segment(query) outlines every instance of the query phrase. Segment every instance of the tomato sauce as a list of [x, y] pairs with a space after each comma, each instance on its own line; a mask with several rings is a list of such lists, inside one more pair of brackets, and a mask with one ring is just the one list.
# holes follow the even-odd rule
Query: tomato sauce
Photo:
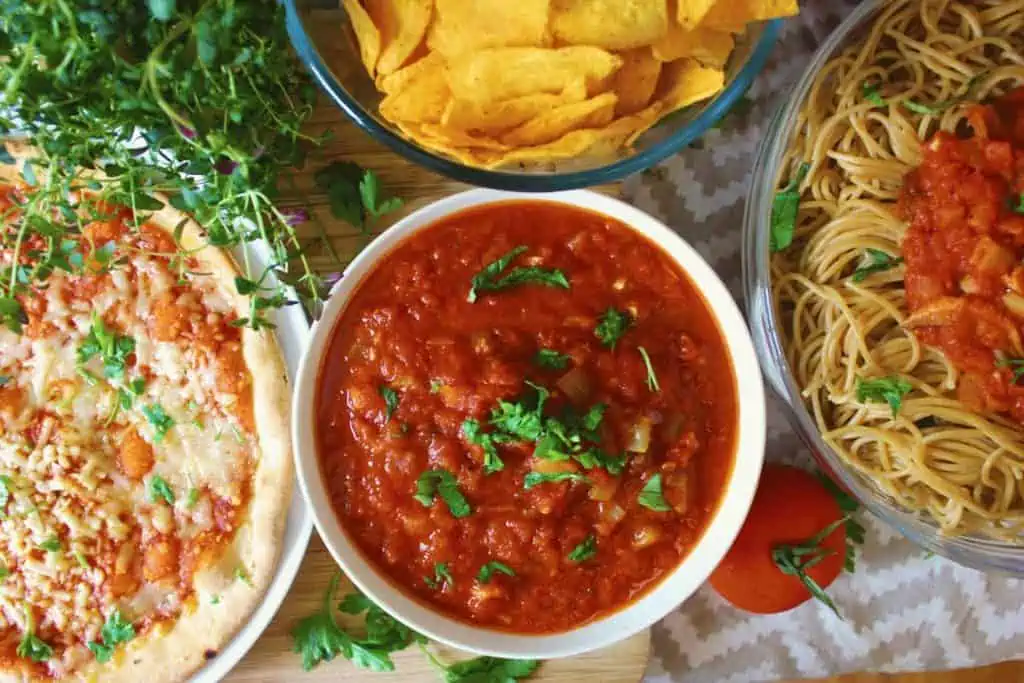
[[913, 314], [906, 323], [922, 342], [938, 348], [963, 372], [959, 387], [960, 398], [973, 408], [1005, 413], [1024, 423], [1024, 386], [1017, 386], [1018, 369], [1024, 370], [1024, 263], [1024, 89], [1019, 89], [988, 105], [974, 105], [966, 116], [973, 134], [963, 139], [945, 131], [935, 135], [925, 144], [923, 164], [908, 175], [898, 204], [902, 216], [910, 224], [902, 246], [906, 267], [905, 285], [908, 307]]
[[[323, 475], [340, 522], [364, 554], [392, 582], [435, 609], [468, 622], [518, 633], [561, 632], [625, 606], [656, 584], [679, 564], [702, 534], [724, 491], [734, 460], [737, 413], [737, 385], [722, 336], [700, 293], [665, 253], [630, 228], [599, 214], [544, 202], [506, 202], [457, 213], [421, 231], [395, 248], [362, 282], [335, 328], [322, 366], [316, 406], [317, 441]], [[542, 438], [501, 436], [501, 426], [530, 432], [528, 422], [500, 421], [517, 406], [546, 422], [545, 435], [583, 423], [598, 404], [605, 407], [583, 440], [606, 461], [596, 465], [580, 453], [564, 459], [540, 451]], [[519, 268], [559, 269], [567, 286], [531, 282], [494, 291], [479, 291], [475, 303], [467, 301], [474, 275], [520, 246], [503, 273]], [[450, 507], [439, 493], [421, 495], [425, 471], [450, 473], [469, 510]], [[632, 320], [612, 348], [595, 332], [610, 308]], [[504, 468], [495, 471], [484, 447], [468, 435], [466, 421], [475, 419], [481, 432], [500, 435], [493, 447]], [[643, 494], [656, 474], [661, 493], [653, 501]], [[542, 348], [561, 360], [538, 361]], [[535, 476], [565, 477], [528, 485]], [[656, 385], [651, 382], [642, 350], [650, 361]]]

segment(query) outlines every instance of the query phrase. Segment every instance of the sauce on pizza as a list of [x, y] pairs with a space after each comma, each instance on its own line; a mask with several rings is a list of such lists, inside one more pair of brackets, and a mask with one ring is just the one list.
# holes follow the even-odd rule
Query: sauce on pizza
[[[168, 231], [135, 220], [131, 211], [95, 206], [74, 239], [63, 238], [57, 248], [17, 220], [17, 206], [28, 198], [18, 187], [0, 187], [0, 213], [5, 233], [28, 230], [21, 240], [3, 239], [0, 273], [38, 267], [54, 269], [44, 284], [17, 296], [24, 313], [20, 332], [0, 327], [0, 668], [21, 668], [35, 675], [56, 677], [117, 658], [122, 645], [178, 618], [200, 599], [193, 580], [197, 571], [213, 563], [232, 563], [229, 546], [248, 506], [259, 445], [254, 429], [252, 377], [243, 355], [240, 327], [224, 283], [203, 273], [199, 260], [183, 254]], [[247, 568], [236, 559], [233, 580], [247, 581]], [[201, 599], [217, 600], [208, 590]]]

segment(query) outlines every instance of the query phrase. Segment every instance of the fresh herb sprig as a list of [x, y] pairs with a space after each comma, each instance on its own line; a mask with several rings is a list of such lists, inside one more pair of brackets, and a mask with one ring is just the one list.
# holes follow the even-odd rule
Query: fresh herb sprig
[[821, 546], [822, 542], [848, 521], [846, 516], [828, 525], [813, 537], [801, 543], [776, 545], [772, 550], [772, 560], [782, 573], [799, 579], [813, 596], [832, 610], [836, 615], [841, 617], [835, 604], [821, 586], [806, 572], [835, 553]]
[[903, 263], [903, 258], [899, 257], [895, 258], [883, 251], [869, 247], [866, 251], [868, 261], [856, 269], [852, 276], [853, 282], [858, 283], [863, 282], [869, 275], [880, 272], [884, 272], [896, 267]]
[[770, 220], [770, 230], [769, 241], [770, 251], [774, 253], [784, 250], [791, 245], [795, 232], [801, 198], [801, 191], [800, 187], [810, 170], [810, 164], [805, 162], [801, 164], [787, 186], [776, 194], [773, 203]]
[[845, 516], [846, 546], [847, 544], [844, 566], [845, 571], [853, 573], [856, 569], [857, 546], [863, 545], [867, 529], [853, 516], [860, 510], [860, 504], [834, 481], [828, 476], [822, 473], [817, 473], [818, 478], [836, 501], [840, 509]]
[[894, 418], [899, 412], [902, 405], [903, 398], [913, 390], [912, 384], [906, 380], [896, 376], [876, 378], [856, 378], [856, 400], [863, 402], [884, 402], [889, 404]]
[[[278, 281], [296, 287], [300, 297], [315, 307], [324, 298], [324, 281], [314, 272], [295, 227], [308, 213], [279, 206], [279, 180], [304, 163], [309, 149], [323, 141], [301, 131], [311, 115], [317, 91], [289, 47], [282, 4], [273, 1], [211, 0], [108, 0], [100, 4], [81, 2], [8, 2], [0, 16], [0, 82], [4, 83], [0, 136], [26, 136], [33, 150], [20, 172], [27, 187], [13, 231], [3, 234], [0, 246], [18, 256], [0, 268], [0, 323], [19, 333], [28, 319], [18, 299], [57, 270], [118, 267], [109, 244], [88, 245], [82, 231], [88, 220], [109, 217], [111, 205], [131, 208], [134, 228], [167, 202], [197, 219], [209, 244], [226, 248], [263, 238], [270, 248]], [[250, 299], [250, 312], [235, 323], [257, 329], [273, 326], [268, 313], [291, 302], [283, 286], [267, 286], [267, 270], [244, 262], [245, 275], [237, 281]], [[352, 184], [361, 215], [378, 216], [397, 207], [397, 201], [382, 198], [376, 177], [364, 170]], [[177, 253], [166, 255], [181, 276], [188, 272], [188, 254], [179, 243]], [[0, 163], [14, 161], [5, 150]]]
[[505, 272], [517, 257], [527, 251], [526, 246], [517, 246], [499, 258], [487, 265], [471, 279], [471, 286], [466, 300], [474, 304], [482, 293], [499, 291], [526, 284], [537, 284], [555, 288], [569, 289], [570, 284], [564, 273], [558, 269], [551, 269], [534, 266], [519, 266]]

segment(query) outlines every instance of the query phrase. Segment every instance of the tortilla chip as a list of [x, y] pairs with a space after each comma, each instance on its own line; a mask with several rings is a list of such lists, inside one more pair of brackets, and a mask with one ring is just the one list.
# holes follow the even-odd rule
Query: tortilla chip
[[448, 87], [444, 60], [438, 55], [432, 54], [381, 80], [381, 88], [388, 93], [379, 106], [380, 115], [391, 122], [439, 123], [451, 97]]
[[537, 93], [558, 93], [575, 80], [583, 79], [589, 90], [594, 91], [597, 85], [610, 76], [622, 65], [622, 59], [600, 48], [585, 46], [573, 46], [556, 49], [532, 48], [494, 48], [463, 55], [449, 63], [448, 83], [455, 98], [478, 102], [499, 101]]
[[656, 89], [661, 69], [661, 62], [656, 59], [649, 48], [645, 47], [619, 53], [623, 60], [623, 66], [617, 71], [612, 80], [611, 89], [618, 97], [615, 111], [616, 117], [635, 113], [647, 106]]
[[706, 15], [701, 25], [708, 28], [734, 32], [740, 32], [745, 24], [752, 22], [797, 15], [799, 11], [797, 0], [719, 0]]
[[389, 74], [403, 67], [422, 42], [431, 19], [433, 7], [431, 0], [365, 0], [366, 10], [381, 34], [381, 52], [376, 67], [380, 74]]
[[650, 44], [664, 35], [668, 29], [668, 19], [667, 0], [552, 0], [551, 26], [553, 35], [561, 42], [572, 45], [587, 45], [601, 47], [611, 50], [625, 50]]
[[359, 47], [362, 61], [370, 76], [374, 75], [381, 48], [381, 38], [380, 33], [370, 17], [358, 0], [342, 0]]
[[720, 69], [704, 67], [695, 60], [684, 59], [664, 64], [657, 92], [655, 94], [655, 101], [663, 106], [663, 113], [666, 114], [714, 96], [724, 88], [724, 72]]
[[429, 31], [427, 41], [428, 47], [450, 59], [462, 54], [492, 47], [541, 47], [549, 43], [547, 28], [550, 0], [514, 0], [506, 2], [481, 2], [477, 0], [436, 0], [436, 18]]
[[703, 27], [688, 30], [677, 24], [673, 24], [668, 33], [663, 39], [653, 44], [651, 49], [655, 57], [662, 62], [669, 62], [684, 58], [694, 58], [709, 67], [720, 68], [724, 67], [735, 46], [735, 42], [731, 33]]
[[452, 148], [472, 148], [504, 151], [510, 149], [507, 144], [489, 137], [478, 135], [473, 135], [459, 130], [432, 124], [421, 124], [420, 129], [424, 135], [430, 137], [436, 142], [441, 143]]
[[556, 140], [572, 130], [603, 127], [613, 119], [617, 96], [613, 93], [604, 93], [591, 99], [561, 106], [550, 110], [532, 119], [501, 137], [501, 141], [509, 146], [518, 147], [535, 146]]
[[678, 24], [685, 28], [690, 29], [694, 28], [702, 22], [708, 13], [716, 3], [723, 2], [730, 2], [733, 0], [677, 0], [677, 7], [676, 20]]
[[454, 99], [448, 104], [441, 121], [442, 125], [452, 128], [489, 134], [494, 134], [512, 129], [545, 112], [560, 106], [585, 100], [587, 93], [583, 79], [579, 79], [559, 94], [540, 93], [528, 95], [512, 99], [493, 102], [476, 102]]

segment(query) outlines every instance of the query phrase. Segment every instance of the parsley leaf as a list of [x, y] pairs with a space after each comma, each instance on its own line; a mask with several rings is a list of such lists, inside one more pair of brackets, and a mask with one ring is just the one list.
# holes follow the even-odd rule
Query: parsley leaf
[[903, 258], [893, 258], [886, 252], [868, 247], [866, 251], [869, 261], [868, 263], [857, 268], [852, 275], [852, 279], [855, 283], [859, 283], [866, 279], [870, 274], [887, 271], [903, 263]]
[[434, 565], [434, 577], [424, 577], [424, 580], [428, 587], [436, 590], [445, 585], [454, 586], [454, 580], [446, 563], [441, 562]]
[[169, 505], [174, 505], [175, 501], [175, 496], [170, 486], [166, 480], [158, 475], [151, 476], [149, 484], [149, 498], [151, 502], [157, 502], [158, 499], [162, 499]]
[[115, 609], [109, 616], [101, 631], [102, 642], [89, 642], [88, 647], [94, 654], [98, 662], [104, 663], [110, 660], [117, 645], [132, 640], [136, 635], [135, 627], [125, 619], [119, 610]]
[[1013, 379], [1014, 383], [1018, 382], [1024, 374], [1024, 359], [1000, 357], [996, 361], [996, 367], [1001, 368], [1011, 368], [1013, 373]]
[[39, 663], [49, 660], [53, 655], [53, 648], [36, 636], [32, 630], [27, 630], [23, 636], [16, 649], [17, 656]]
[[795, 231], [801, 197], [800, 185], [806, 177], [810, 169], [810, 164], [805, 162], [800, 165], [795, 176], [785, 188], [776, 194], [772, 208], [770, 222], [770, 251], [774, 253], [788, 248], [792, 242]]
[[169, 431], [175, 424], [174, 420], [166, 413], [161, 405], [157, 404], [150, 404], [141, 408], [143, 413], [154, 428], [154, 443], [161, 443]]
[[480, 568], [476, 579], [481, 583], [485, 584], [490, 582], [495, 573], [501, 573], [511, 577], [517, 576], [515, 571], [505, 564], [497, 561], [489, 561]]
[[665, 500], [663, 496], [661, 473], [650, 476], [642, 489], [638, 497], [638, 503], [642, 506], [654, 511], [661, 512], [671, 511], [671, 507]]
[[542, 348], [535, 354], [534, 361], [539, 367], [549, 369], [562, 370], [568, 367], [570, 357], [555, 350]]
[[6, 475], [0, 475], [0, 514], [2, 514], [4, 508], [10, 500], [10, 493], [11, 479]]
[[535, 660], [509, 660], [485, 656], [459, 662], [446, 666], [441, 665], [445, 683], [512, 683], [530, 677], [539, 666], [539, 662]]
[[316, 186], [327, 194], [331, 213], [334, 217], [344, 221], [361, 231], [365, 228], [365, 213], [359, 188], [365, 172], [360, 166], [352, 162], [335, 161], [317, 171], [313, 178]]
[[340, 577], [335, 574], [325, 594], [321, 608], [318, 612], [299, 621], [291, 633], [293, 640], [293, 652], [300, 654], [302, 659], [302, 667], [304, 671], [310, 671], [322, 662], [332, 661], [339, 654], [348, 660], [352, 657], [352, 638], [339, 627], [333, 614], [331, 603], [337, 588]]
[[526, 441], [535, 441], [540, 438], [544, 422], [542, 410], [550, 392], [544, 387], [528, 381], [525, 383], [534, 390], [535, 396], [527, 397], [515, 402], [499, 400], [498, 405], [491, 413], [489, 423], [511, 436]]
[[399, 395], [392, 389], [385, 385], [380, 385], [378, 389], [379, 393], [384, 400], [386, 405], [386, 421], [390, 421], [393, 414], [397, 409], [399, 404]]
[[865, 379], [858, 377], [856, 383], [856, 399], [861, 402], [887, 402], [891, 408], [894, 418], [898, 413], [902, 404], [903, 397], [914, 389], [911, 383], [899, 377], [893, 376], [889, 377]]
[[606, 347], [614, 349], [618, 341], [632, 324], [632, 319], [629, 313], [624, 311], [619, 311], [613, 308], [609, 308], [602, 315], [595, 329], [595, 335], [601, 342]]
[[868, 81], [865, 81], [862, 85], [862, 92], [864, 99], [871, 103], [876, 107], [884, 107], [886, 103], [879, 91], [879, 86]]
[[569, 553], [568, 558], [571, 562], [581, 563], [596, 556], [597, 552], [597, 540], [595, 535], [591, 533]]
[[362, 643], [390, 652], [398, 651], [404, 649], [413, 643], [426, 643], [426, 637], [411, 629], [395, 619], [360, 592], [356, 591], [345, 596], [339, 604], [338, 608], [343, 613], [353, 615], [366, 614], [365, 618], [366, 638]]
[[497, 444], [508, 440], [505, 435], [498, 433], [483, 433], [479, 422], [474, 419], [466, 419], [462, 426], [462, 432], [468, 442], [481, 447], [484, 452], [484, 473], [491, 474], [503, 470], [504, 464], [497, 451]]
[[570, 472], [565, 472], [546, 473], [536, 472], [531, 472], [527, 473], [524, 479], [524, 489], [530, 489], [543, 483], [569, 481], [590, 484], [589, 480], [585, 475], [575, 472]]
[[498, 259], [486, 266], [472, 278], [470, 291], [467, 296], [468, 303], [474, 303], [481, 293], [498, 291], [525, 284], [539, 284], [547, 286], [566, 289], [570, 286], [568, 280], [562, 271], [557, 269], [548, 269], [532, 266], [514, 268], [502, 277], [501, 274], [517, 256], [527, 251], [527, 246], [517, 246]]
[[447, 506], [453, 517], [458, 518], [466, 517], [472, 513], [472, 508], [459, 489], [457, 480], [451, 473], [443, 469], [430, 469], [420, 475], [417, 481], [417, 491], [414, 498], [426, 507], [431, 507], [436, 497], [440, 496]]
[[806, 571], [830, 556], [835, 552], [821, 547], [821, 543], [838, 528], [846, 522], [845, 516], [829, 525], [813, 537], [801, 543], [793, 544], [781, 544], [772, 548], [772, 560], [782, 573], [799, 579], [813, 596], [832, 610], [836, 615], [840, 616], [837, 608], [834, 603], [824, 590]]
[[379, 218], [383, 215], [394, 211], [401, 207], [403, 203], [401, 199], [394, 197], [382, 201], [379, 195], [380, 190], [378, 176], [373, 172], [366, 169], [359, 184], [359, 192], [364, 211], [375, 218]]
[[650, 358], [646, 349], [642, 346], [638, 346], [638, 351], [642, 357], [645, 365], [647, 376], [646, 382], [649, 389], [652, 393], [660, 392], [660, 386]]

